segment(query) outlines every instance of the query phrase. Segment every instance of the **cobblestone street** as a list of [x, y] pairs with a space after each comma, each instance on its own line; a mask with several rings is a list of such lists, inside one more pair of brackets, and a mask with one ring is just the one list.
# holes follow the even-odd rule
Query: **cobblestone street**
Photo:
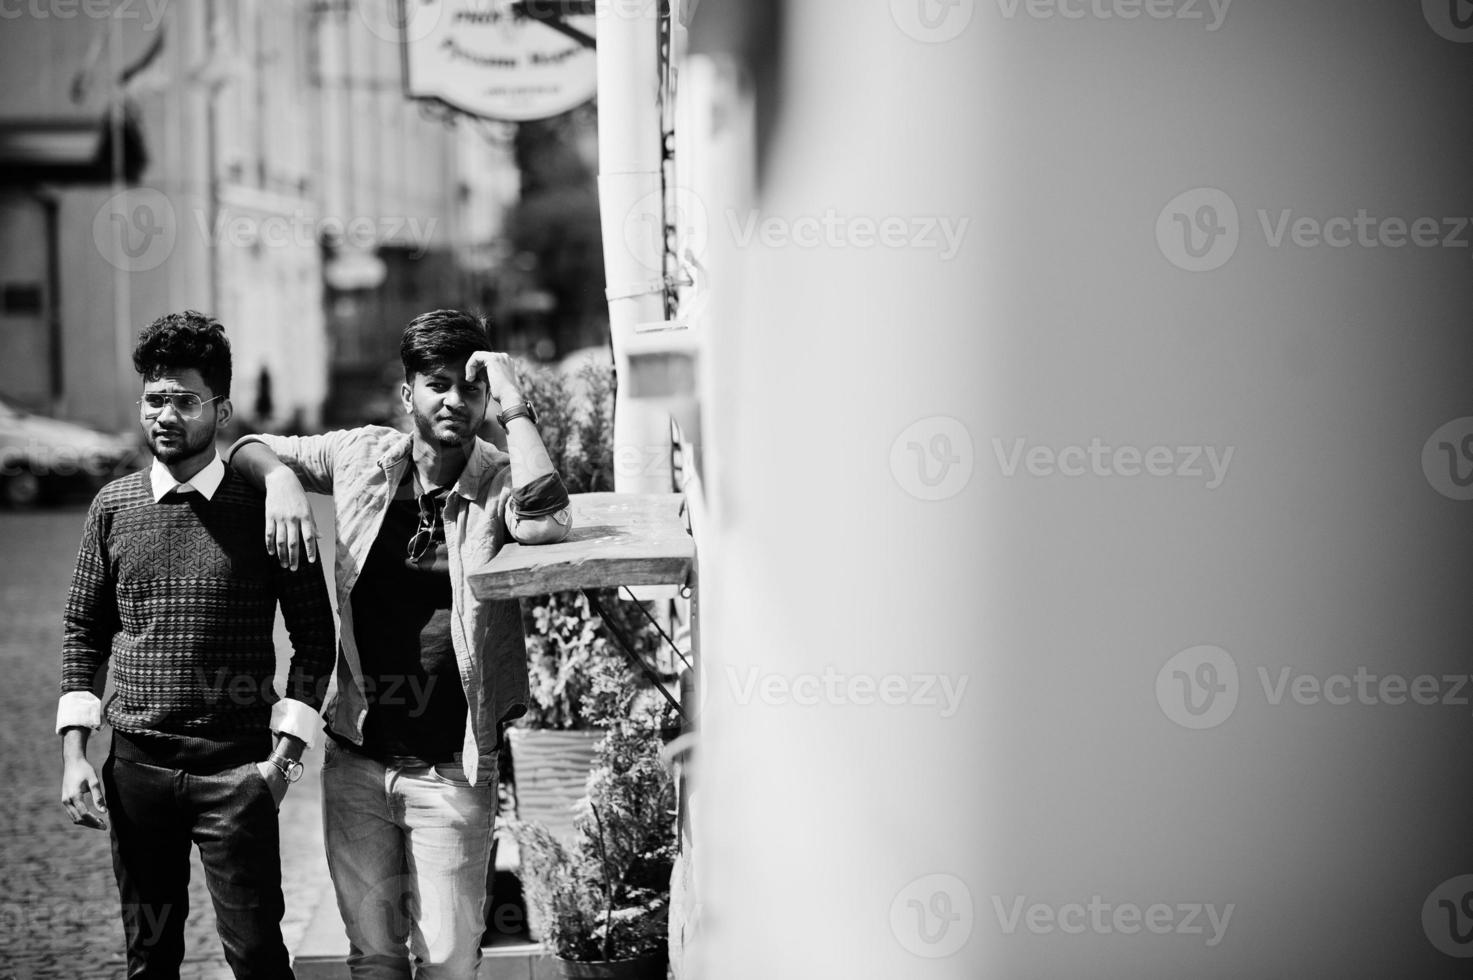
[[[60, 751], [53, 729], [58, 689], [61, 616], [86, 506], [73, 505], [30, 513], [0, 512], [0, 546], [6, 559], [0, 575], [0, 765], [5, 804], [0, 810], [0, 980], [88, 980], [123, 976], [122, 934], [107, 834], [71, 826], [59, 802]], [[283, 869], [286, 904], [284, 932], [289, 950], [300, 940], [315, 909], [326, 874], [320, 819], [319, 749], [309, 754], [307, 775], [288, 795], [281, 812]], [[193, 864], [183, 977], [193, 980], [230, 979], [215, 931], [215, 918], [196, 853]], [[88, 755], [98, 767], [106, 755], [108, 728], [94, 738]], [[278, 655], [290, 653], [285, 632], [278, 622]]]

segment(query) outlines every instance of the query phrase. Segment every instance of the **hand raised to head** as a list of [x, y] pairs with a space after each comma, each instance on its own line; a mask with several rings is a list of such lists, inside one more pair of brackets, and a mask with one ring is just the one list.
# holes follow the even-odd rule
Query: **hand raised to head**
[[466, 364], [466, 380], [473, 381], [483, 374], [487, 384], [488, 394], [502, 409], [523, 400], [517, 384], [514, 365], [510, 356], [503, 352], [477, 351], [471, 355]]

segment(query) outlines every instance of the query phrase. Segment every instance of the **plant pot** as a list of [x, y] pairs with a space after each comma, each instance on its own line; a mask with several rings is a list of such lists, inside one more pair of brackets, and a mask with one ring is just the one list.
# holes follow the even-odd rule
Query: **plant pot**
[[[603, 737], [603, 731], [509, 728], [507, 732], [514, 775], [517, 816], [519, 820], [540, 822], [567, 847], [576, 839], [574, 804], [586, 794], [586, 786], [596, 748]], [[536, 943], [543, 939], [542, 925], [529, 901], [526, 906], [529, 938]]]
[[668, 964], [668, 950], [662, 948], [652, 953], [632, 959], [605, 961], [574, 961], [554, 956], [560, 975], [569, 980], [666, 980]]
[[584, 795], [596, 748], [604, 733], [599, 730], [556, 730], [511, 728], [507, 731], [515, 777], [517, 816], [519, 820], [540, 822], [566, 845], [575, 839], [575, 815], [573, 807]]

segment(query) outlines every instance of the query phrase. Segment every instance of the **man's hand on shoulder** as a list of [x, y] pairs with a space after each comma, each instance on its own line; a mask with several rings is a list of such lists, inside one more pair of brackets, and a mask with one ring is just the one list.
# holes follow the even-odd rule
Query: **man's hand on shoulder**
[[266, 476], [265, 527], [265, 545], [268, 552], [276, 556], [282, 567], [296, 571], [304, 554], [309, 563], [317, 560], [317, 533], [308, 498], [299, 480], [289, 468], [282, 466]]

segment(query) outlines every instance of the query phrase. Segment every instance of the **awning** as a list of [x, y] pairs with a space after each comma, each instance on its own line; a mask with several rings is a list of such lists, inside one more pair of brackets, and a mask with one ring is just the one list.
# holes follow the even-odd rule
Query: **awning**
[[[107, 183], [113, 180], [113, 129], [111, 116], [105, 114], [101, 119], [22, 119], [0, 120], [0, 185], [47, 183]], [[141, 175], [148, 161], [141, 131], [132, 112], [124, 113], [122, 129], [122, 166], [124, 179], [131, 183]]]

